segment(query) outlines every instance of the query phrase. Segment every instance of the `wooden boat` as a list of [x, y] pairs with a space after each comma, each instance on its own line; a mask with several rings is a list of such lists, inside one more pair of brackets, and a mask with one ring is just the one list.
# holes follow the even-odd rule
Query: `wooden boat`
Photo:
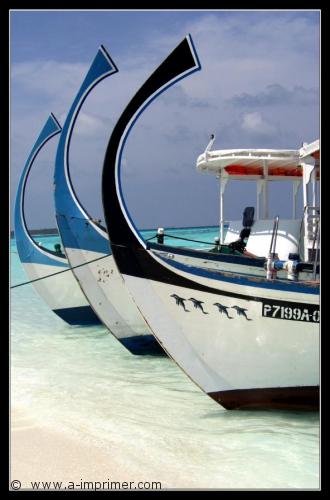
[[16, 195], [14, 222], [16, 243], [19, 257], [26, 273], [30, 280], [39, 280], [32, 283], [34, 287], [41, 297], [58, 316], [71, 325], [92, 325], [100, 323], [81, 291], [75, 279], [70, 271], [48, 277], [47, 276], [69, 269], [68, 261], [62, 251], [53, 251], [38, 244], [30, 233], [26, 223], [24, 212], [24, 197], [29, 174], [37, 156], [47, 142], [61, 132], [61, 127], [53, 114], [51, 114], [45, 124], [38, 138], [35, 143], [22, 172]]
[[69, 172], [69, 149], [74, 125], [82, 105], [90, 92], [101, 80], [118, 72], [117, 67], [104, 47], [102, 45], [96, 55], [70, 109], [64, 124], [57, 151], [56, 157], [54, 178], [55, 186], [54, 195], [57, 223], [67, 258], [73, 268], [73, 272], [86, 298], [100, 320], [121, 343], [126, 348], [134, 354], [164, 354], [164, 352], [144, 321], [123, 282], [112, 255], [106, 230], [101, 224], [92, 219], [80, 202], [74, 190]]
[[121, 189], [120, 172], [123, 150], [129, 134], [138, 117], [159, 94], [184, 77], [200, 69], [200, 64], [190, 36], [187, 36], [154, 72], [134, 96], [119, 119], [111, 135], [105, 156], [102, 181], [103, 208], [113, 255], [119, 270], [137, 306], [157, 339], [182, 370], [207, 394], [227, 409], [250, 408], [313, 409], [318, 407], [319, 385], [319, 283], [315, 281], [281, 280], [267, 273], [275, 270], [280, 260], [276, 261], [274, 247], [271, 248], [264, 277], [246, 276], [236, 272], [231, 273], [188, 266], [154, 254], [138, 232], [127, 210]]

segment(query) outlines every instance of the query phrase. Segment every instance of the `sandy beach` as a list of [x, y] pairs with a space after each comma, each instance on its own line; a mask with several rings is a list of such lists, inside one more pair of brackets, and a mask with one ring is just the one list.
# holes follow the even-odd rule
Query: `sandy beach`
[[[13, 489], [46, 489], [43, 485], [32, 487], [32, 482], [45, 482], [52, 483], [48, 489], [69, 489], [79, 490], [83, 489], [96, 490], [101, 489], [110, 490], [111, 482], [120, 482], [121, 489], [129, 489], [129, 483], [131, 482], [132, 489], [140, 489], [141, 483], [145, 483], [143, 489], [152, 489], [149, 483], [161, 481], [162, 488], [170, 486], [164, 477], [160, 479], [158, 474], [139, 471], [139, 466], [132, 470], [132, 464], [126, 464], [116, 455], [115, 444], [112, 454], [110, 441], [104, 449], [88, 441], [90, 437], [86, 436], [86, 443], [71, 436], [67, 432], [47, 426], [42, 426], [35, 421], [23, 410], [15, 408], [12, 412], [11, 439], [11, 473], [10, 480], [13, 484]], [[184, 483], [179, 485], [177, 480], [171, 487], [185, 487]], [[62, 482], [61, 488], [54, 486], [53, 482]], [[113, 484], [111, 489], [119, 489], [119, 484]], [[160, 489], [160, 484], [153, 487]]]
[[[78, 490], [145, 489], [197, 488], [195, 481], [178, 471], [175, 476], [167, 470], [159, 471], [159, 464], [153, 464], [151, 458], [149, 464], [146, 456], [139, 458], [131, 454], [129, 449], [122, 449], [118, 451], [116, 442], [111, 443], [108, 438], [103, 448], [91, 441], [88, 435], [78, 439], [64, 430], [40, 424], [25, 412], [16, 408], [12, 411], [11, 420], [11, 450], [10, 481], [13, 485], [13, 489], [30, 490], [58, 489], [65, 490]], [[46, 482], [50, 485], [45, 487], [41, 482]], [[40, 482], [39, 487], [31, 485]], [[62, 482], [61, 487], [55, 484]], [[127, 460], [123, 458], [127, 452]]]

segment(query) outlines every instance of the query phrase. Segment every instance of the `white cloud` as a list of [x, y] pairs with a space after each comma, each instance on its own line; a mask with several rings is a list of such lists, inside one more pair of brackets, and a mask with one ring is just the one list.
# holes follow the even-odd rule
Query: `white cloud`
[[13, 64], [11, 68], [11, 79], [13, 88], [18, 87], [20, 91], [36, 95], [40, 98], [45, 96], [52, 99], [65, 96], [73, 96], [76, 91], [77, 87], [82, 80], [88, 68], [88, 64], [78, 63], [63, 63], [56, 61], [27, 61]]
[[81, 136], [88, 136], [97, 134], [100, 131], [104, 129], [104, 121], [98, 117], [91, 114], [82, 111], [79, 115], [79, 126], [76, 126], [75, 133]]
[[275, 131], [275, 127], [264, 119], [260, 112], [252, 112], [243, 114], [242, 119], [242, 124], [241, 126], [244, 131], [265, 135], [272, 135]]

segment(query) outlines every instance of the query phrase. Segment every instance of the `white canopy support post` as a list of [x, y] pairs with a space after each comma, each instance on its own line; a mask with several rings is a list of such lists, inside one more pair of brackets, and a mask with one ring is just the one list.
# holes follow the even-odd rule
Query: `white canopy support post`
[[320, 178], [317, 178], [317, 171], [319, 174], [319, 164], [317, 161], [315, 167], [316, 186], [316, 202], [317, 206], [320, 206]]
[[268, 200], [268, 167], [266, 159], [265, 161], [264, 159], [263, 164], [264, 179], [263, 186], [263, 217], [264, 219], [268, 219], [269, 215]]
[[219, 174], [220, 190], [220, 243], [223, 244], [224, 242], [224, 224], [225, 220], [224, 219], [224, 194], [226, 186], [228, 179], [228, 177], [221, 177], [221, 174]]
[[293, 200], [292, 207], [292, 219], [296, 219], [297, 203], [297, 193], [299, 188], [301, 184], [301, 180], [297, 180], [299, 181], [293, 181], [292, 185], [293, 187], [293, 195], [292, 202]]
[[312, 201], [313, 207], [316, 207], [316, 169], [314, 168], [312, 172], [311, 178], [312, 182]]
[[260, 218], [260, 194], [263, 188], [264, 181], [262, 179], [258, 179], [256, 185], [257, 183], [257, 187], [256, 206], [256, 219], [259, 220]]
[[303, 191], [304, 213], [304, 257], [305, 261], [309, 261], [309, 254], [308, 250], [311, 241], [309, 227], [309, 200], [308, 185], [311, 179], [312, 173], [315, 167], [315, 160], [312, 156], [308, 156], [300, 163], [303, 169]]
[[310, 156], [311, 157], [305, 158], [304, 157], [304, 161], [300, 163], [303, 169], [303, 194], [304, 208], [308, 206], [309, 202], [308, 193], [308, 185], [311, 179], [311, 175], [315, 167], [315, 162], [314, 158]]

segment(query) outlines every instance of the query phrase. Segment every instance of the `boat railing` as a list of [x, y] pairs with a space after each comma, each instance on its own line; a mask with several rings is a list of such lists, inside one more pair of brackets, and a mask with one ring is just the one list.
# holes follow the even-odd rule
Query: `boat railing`
[[276, 247], [276, 242], [278, 230], [279, 220], [279, 216], [277, 215], [274, 219], [273, 231], [272, 234], [269, 252], [269, 255], [275, 255]]
[[310, 262], [314, 262], [316, 254], [317, 259], [319, 252], [318, 243], [316, 246], [317, 240], [319, 237], [319, 232], [320, 210], [318, 206], [307, 205], [304, 210], [304, 217], [303, 215], [304, 223], [304, 260]]
[[276, 253], [276, 243], [278, 230], [279, 220], [279, 216], [277, 215], [274, 219], [273, 229], [272, 233], [270, 246], [267, 260], [266, 265], [266, 277], [268, 280], [272, 280], [276, 278], [277, 274], [277, 270], [274, 264], [274, 263], [278, 257]]
[[320, 228], [319, 221], [318, 219], [317, 224], [316, 232], [314, 237], [312, 250], [312, 254], [314, 258], [313, 267], [313, 280], [316, 280], [317, 269], [319, 262], [319, 250], [320, 232]]

